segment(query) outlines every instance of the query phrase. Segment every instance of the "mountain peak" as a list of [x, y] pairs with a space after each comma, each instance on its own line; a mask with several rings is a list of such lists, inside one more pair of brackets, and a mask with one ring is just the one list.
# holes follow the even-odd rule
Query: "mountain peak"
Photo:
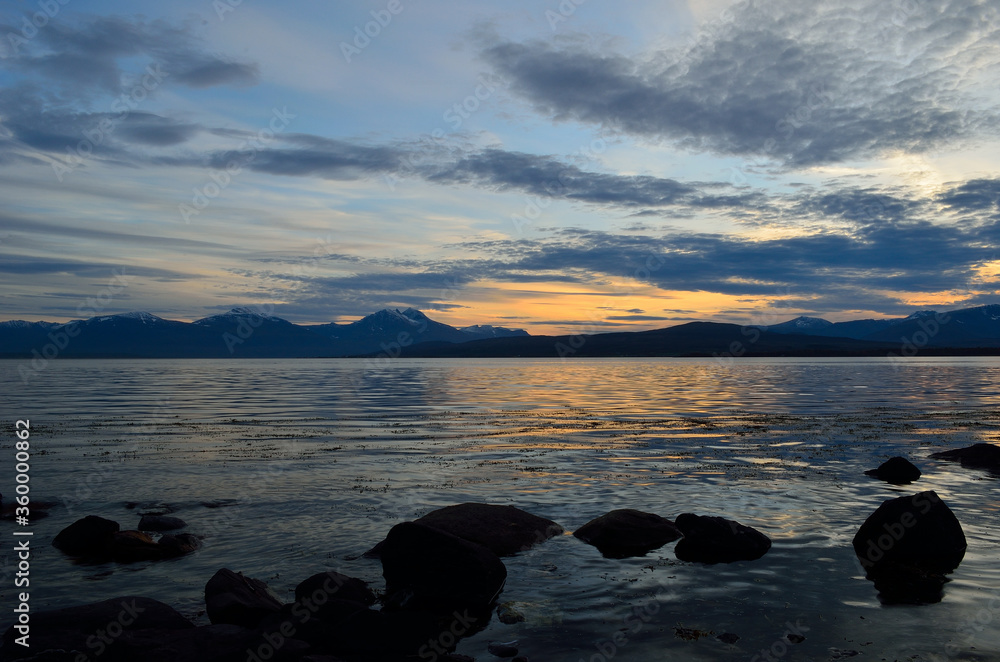
[[821, 318], [805, 316], [800, 316], [793, 319], [767, 328], [772, 329], [779, 328], [786, 329], [790, 328], [801, 329], [814, 329], [825, 328], [833, 325], [833, 323]]
[[224, 315], [251, 315], [266, 318], [272, 318], [273, 316], [262, 312], [257, 308], [250, 306], [239, 306], [233, 308]]
[[421, 321], [429, 319], [422, 311], [409, 307], [400, 313], [409, 319], [417, 321], [417, 320]]
[[164, 321], [162, 318], [148, 312], [142, 311], [132, 311], [112, 316], [115, 317], [125, 319], [131, 319], [143, 322], [144, 323], [154, 323]]
[[282, 322], [287, 322], [282, 319], [264, 312], [260, 309], [252, 306], [241, 306], [235, 307], [224, 313], [209, 316], [195, 321], [194, 324], [203, 325], [217, 323], [230, 323], [236, 318], [245, 318], [249, 317], [259, 319]]

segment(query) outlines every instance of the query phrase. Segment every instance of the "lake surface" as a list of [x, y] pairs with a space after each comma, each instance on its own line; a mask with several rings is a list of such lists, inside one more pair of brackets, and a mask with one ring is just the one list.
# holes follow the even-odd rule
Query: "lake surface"
[[[0, 361], [4, 429], [0, 491], [13, 496], [13, 427], [15, 419], [31, 419], [33, 497], [63, 502], [33, 526], [32, 607], [38, 610], [137, 593], [161, 600], [203, 624], [203, 585], [222, 566], [262, 579], [290, 602], [297, 582], [330, 568], [382, 586], [380, 563], [359, 557], [394, 525], [443, 506], [469, 501], [511, 504], [558, 522], [570, 531], [613, 508], [637, 508], [672, 518], [684, 512], [728, 517], [761, 530], [773, 540], [772, 550], [758, 561], [710, 566], [678, 562], [670, 545], [639, 558], [611, 561], [567, 533], [506, 561], [509, 577], [500, 601], [516, 601], [527, 622], [492, 625], [459, 645], [458, 652], [487, 660], [487, 642], [515, 640], [532, 661], [627, 660], [750, 660], [764, 648], [784, 660], [827, 660], [858, 650], [866, 660], [1000, 659], [1000, 483], [995, 476], [927, 458], [931, 452], [1000, 439], [1000, 358], [938, 358], [897, 361], [874, 359], [750, 359], [727, 363], [706, 359], [474, 360], [397, 360], [378, 365], [359, 360], [55, 360], [27, 386], [17, 376], [18, 361]], [[883, 606], [855, 556], [850, 542], [861, 523], [884, 499], [934, 489], [959, 517], [968, 539], [969, 549], [937, 605]], [[86, 565], [73, 563], [48, 544], [60, 529], [84, 515], [97, 514], [134, 529], [142, 510], [169, 509], [205, 538], [201, 551], [168, 562]], [[0, 627], [9, 625], [13, 595], [12, 522], [0, 522]], [[925, 474], [915, 485], [894, 487], [862, 474], [896, 454], [908, 456]], [[790, 622], [807, 637], [796, 645], [781, 640]], [[692, 640], [678, 636], [677, 627], [712, 633]], [[735, 645], [715, 639], [722, 632], [740, 635]], [[607, 648], [620, 631], [628, 642]]]

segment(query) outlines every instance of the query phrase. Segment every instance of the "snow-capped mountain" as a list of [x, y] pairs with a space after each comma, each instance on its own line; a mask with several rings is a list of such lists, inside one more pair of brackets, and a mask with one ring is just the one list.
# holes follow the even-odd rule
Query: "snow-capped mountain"
[[459, 330], [472, 336], [478, 339], [506, 337], [521, 337], [530, 335], [522, 329], [511, 329], [503, 327], [498, 327], [490, 325], [474, 325], [460, 328]]
[[[95, 317], [66, 323], [12, 321], [0, 322], [0, 356], [53, 356], [192, 357], [273, 357], [278, 358], [363, 355], [383, 352], [397, 357], [404, 348], [423, 342], [458, 343], [496, 336], [464, 331], [433, 320], [414, 308], [381, 310], [349, 324], [298, 325], [270, 313], [266, 307], [244, 306], [188, 323], [163, 319], [153, 314], [141, 311]], [[528, 335], [521, 330], [502, 330], [514, 335]]]
[[1000, 345], [1000, 305], [994, 304], [980, 307], [955, 310], [945, 313], [932, 310], [921, 310], [902, 318], [854, 320], [834, 323], [818, 318], [801, 317], [779, 324], [761, 328], [773, 333], [788, 334], [801, 334], [828, 337], [840, 337], [883, 342], [913, 343], [922, 347], [991, 347]]
[[821, 318], [801, 316], [780, 324], [764, 327], [769, 331], [777, 333], [792, 333], [811, 334], [816, 335], [816, 332], [832, 327], [833, 323]]

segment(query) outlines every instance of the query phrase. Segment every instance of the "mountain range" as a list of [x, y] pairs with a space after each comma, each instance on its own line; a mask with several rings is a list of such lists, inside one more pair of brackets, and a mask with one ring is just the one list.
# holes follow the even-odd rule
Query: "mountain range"
[[922, 310], [904, 318], [855, 320], [835, 323], [819, 318], [801, 317], [774, 325], [739, 325], [698, 321], [650, 331], [564, 336], [531, 336], [524, 330], [482, 325], [457, 328], [433, 320], [413, 308], [380, 311], [348, 324], [298, 325], [254, 308], [238, 308], [189, 323], [167, 320], [143, 311], [103, 316], [66, 323], [12, 321], [0, 322], [0, 356], [50, 360], [56, 356], [77, 357], [196, 358], [276, 358], [365, 356], [448, 357], [683, 356], [910, 356], [918, 354], [1000, 354], [1000, 304], [942, 312]]
[[257, 358], [326, 357], [356, 356], [384, 351], [397, 352], [399, 348], [425, 342], [461, 343], [490, 338], [528, 336], [526, 331], [486, 325], [457, 328], [432, 320], [420, 311], [410, 308], [402, 311], [385, 309], [348, 324], [298, 325], [258, 309], [243, 307], [188, 323], [163, 319], [146, 311], [103, 316], [67, 323], [11, 321], [0, 323], [0, 356], [87, 357], [200, 358], [253, 357]]

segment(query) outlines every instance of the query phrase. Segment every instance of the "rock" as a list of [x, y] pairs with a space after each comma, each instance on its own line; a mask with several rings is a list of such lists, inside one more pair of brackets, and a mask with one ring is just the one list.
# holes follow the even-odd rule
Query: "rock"
[[[475, 503], [465, 503], [435, 510], [416, 520], [417, 523], [449, 533], [463, 539], [486, 547], [499, 556], [509, 556], [525, 550], [556, 535], [563, 533], [564, 529], [553, 521], [533, 515], [515, 507]], [[363, 555], [369, 558], [379, 558], [384, 541]]]
[[302, 602], [308, 600], [313, 604], [321, 604], [333, 599], [359, 603], [366, 606], [374, 604], [376, 600], [376, 596], [362, 580], [350, 577], [334, 571], [328, 571], [311, 576], [296, 586], [295, 591], [296, 601]]
[[315, 618], [302, 622], [300, 617], [292, 621], [297, 629], [295, 634], [312, 645], [315, 652], [357, 659], [395, 660], [409, 656], [415, 658], [421, 649], [427, 652], [429, 643], [433, 643], [433, 649], [439, 656], [442, 651], [452, 650], [459, 639], [474, 632], [469, 626], [452, 618], [443, 618], [419, 611], [379, 611], [364, 608], [337, 622]]
[[201, 547], [201, 540], [195, 535], [186, 533], [174, 535], [165, 534], [159, 539], [158, 544], [166, 550], [169, 557], [181, 556], [188, 553], [195, 551]]
[[623, 558], [643, 555], [681, 537], [681, 531], [669, 520], [654, 514], [631, 509], [621, 509], [612, 511], [588, 522], [574, 532], [574, 536], [596, 547], [606, 558]]
[[117, 522], [91, 515], [78, 520], [61, 531], [52, 541], [52, 545], [67, 554], [74, 556], [96, 558], [109, 556], [115, 533], [120, 530], [120, 526]]
[[170, 516], [146, 514], [141, 517], [138, 527], [139, 530], [146, 531], [155, 531], [159, 532], [179, 529], [186, 527], [186, 522], [179, 518]]
[[865, 471], [865, 474], [892, 484], [905, 484], [913, 482], [920, 478], [921, 472], [918, 468], [905, 458], [897, 456], [891, 458], [882, 464], [876, 469]]
[[[174, 632], [193, 629], [194, 625], [168, 605], [149, 598], [134, 596], [124, 596], [95, 603], [48, 611], [35, 612], [31, 614], [30, 649], [13, 643], [19, 635], [12, 625], [3, 635], [4, 659], [24, 659], [47, 650], [82, 651], [95, 652], [95, 635], [99, 630], [111, 634], [117, 631], [122, 633], [145, 629], [155, 629]], [[108, 653], [108, 659], [123, 659]], [[109, 650], [115, 650], [115, 643], [111, 643]], [[120, 635], [113, 642], [119, 642]]]
[[927, 603], [939, 601], [946, 574], [956, 569], [964, 557], [967, 544], [961, 525], [954, 514], [934, 491], [926, 491], [913, 495], [884, 501], [866, 520], [853, 539], [853, 547], [869, 579], [874, 582], [882, 600], [887, 603]]
[[766, 535], [752, 528], [731, 520], [712, 516], [702, 516], [686, 513], [676, 517], [676, 525], [685, 536], [675, 546], [675, 555], [680, 560], [707, 563], [727, 563], [745, 560], [754, 560], [760, 558], [770, 549], [771, 541]]
[[487, 609], [501, 592], [506, 580], [506, 568], [498, 556], [486, 548], [453, 535], [415, 522], [404, 522], [393, 527], [386, 538], [381, 555], [383, 574], [386, 581], [386, 607], [401, 609], [423, 609], [450, 614], [454, 610], [467, 607], [473, 609]]
[[978, 443], [969, 447], [934, 453], [929, 456], [933, 458], [960, 462], [963, 467], [985, 469], [995, 473], [1000, 473], [1000, 447], [987, 443]]
[[499, 620], [503, 623], [508, 625], [526, 621], [525, 616], [515, 606], [516, 603], [512, 602], [507, 602], [498, 606], [496, 612]]
[[219, 570], [207, 583], [205, 589], [205, 598], [207, 615], [213, 624], [231, 624], [251, 628], [256, 627], [264, 617], [277, 612], [282, 608], [282, 602], [267, 586], [264, 582], [251, 578], [224, 568]]
[[116, 561], [125, 563], [148, 560], [159, 560], [173, 555], [173, 550], [168, 547], [161, 546], [148, 535], [139, 531], [121, 531], [113, 534], [110, 550], [111, 558]]
[[740, 637], [734, 633], [724, 633], [717, 635], [717, 639], [722, 642], [730, 645], [734, 644], [740, 640]]
[[505, 658], [518, 656], [517, 640], [503, 643], [499, 642], [493, 642], [489, 643], [487, 649], [489, 653], [497, 657]]
[[675, 626], [674, 628], [675, 637], [688, 641], [697, 641], [703, 638], [708, 637], [714, 633], [694, 628], [689, 628], [681, 626]]
[[[263, 633], [231, 624], [220, 624], [199, 627], [182, 631], [140, 630], [130, 632], [123, 636], [117, 646], [115, 660], [139, 660], [146, 662], [238, 662], [266, 659], [270, 662], [286, 662], [297, 661], [311, 648], [304, 642], [275, 633]], [[270, 642], [264, 635], [270, 635]], [[273, 644], [280, 641], [278, 647]]]

